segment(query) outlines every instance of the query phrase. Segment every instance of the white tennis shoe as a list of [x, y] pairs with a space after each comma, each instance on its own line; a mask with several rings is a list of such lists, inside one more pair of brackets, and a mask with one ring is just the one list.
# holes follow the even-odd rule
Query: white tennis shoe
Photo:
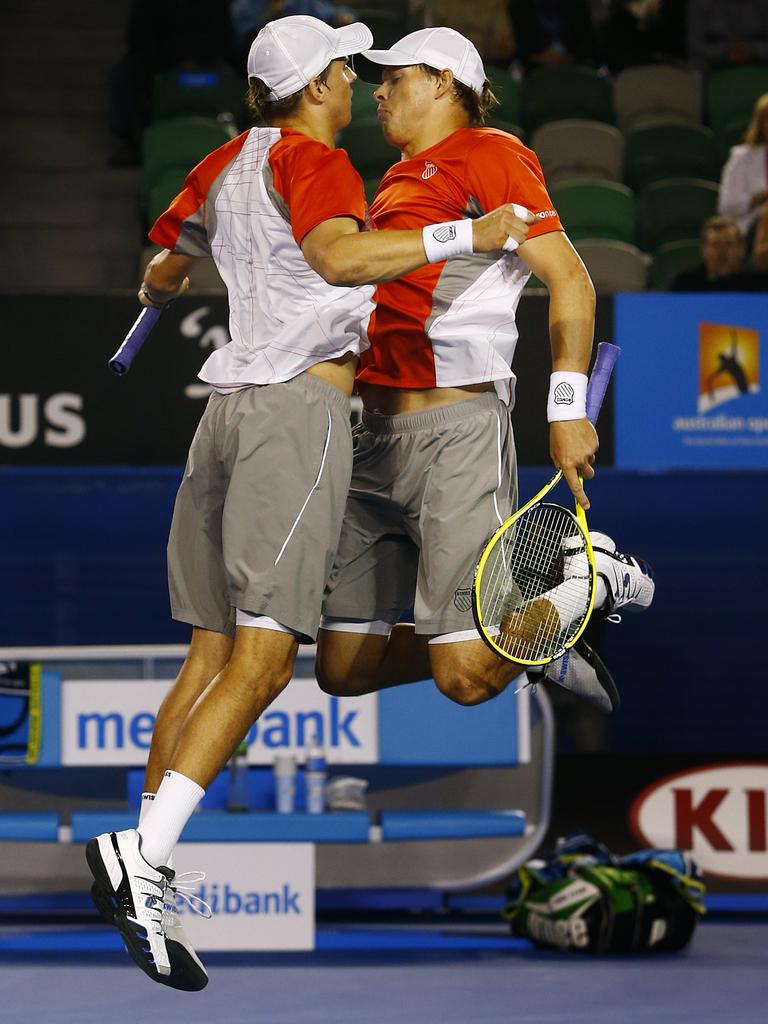
[[[615, 541], [606, 534], [590, 530], [590, 539], [593, 547], [597, 575], [603, 580], [607, 592], [604, 602], [594, 609], [608, 616], [612, 615], [620, 609], [636, 613], [646, 610], [652, 603], [655, 591], [652, 568], [646, 562], [634, 556], [617, 551]], [[587, 577], [588, 573], [586, 556], [583, 550], [570, 555], [566, 540], [563, 548], [564, 562], [563, 571], [566, 579]]]
[[154, 981], [185, 991], [198, 991], [207, 985], [208, 977], [205, 969], [186, 938], [176, 909], [176, 896], [181, 895], [189, 901], [183, 882], [174, 884], [174, 872], [166, 867], [153, 867], [141, 856], [141, 837], [135, 828], [116, 833], [105, 833], [89, 841], [86, 847], [86, 857], [95, 881], [91, 894], [100, 913], [117, 928], [129, 954], [137, 965]]
[[648, 563], [634, 556], [617, 551], [615, 542], [608, 535], [590, 530], [590, 538], [593, 547], [597, 574], [603, 579], [607, 592], [607, 597], [601, 609], [607, 615], [612, 615], [620, 608], [628, 612], [639, 613], [650, 607], [655, 595], [655, 584], [651, 567]]

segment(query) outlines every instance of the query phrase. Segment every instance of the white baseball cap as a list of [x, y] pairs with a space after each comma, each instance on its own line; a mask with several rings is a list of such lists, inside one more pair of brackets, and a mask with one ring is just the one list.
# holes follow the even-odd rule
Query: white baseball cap
[[380, 83], [380, 70], [366, 67], [366, 60], [376, 65], [393, 66], [407, 66], [425, 64], [437, 70], [451, 69], [456, 80], [467, 86], [480, 96], [486, 79], [485, 70], [479, 53], [471, 41], [453, 29], [446, 27], [433, 27], [419, 30], [406, 35], [387, 50], [366, 50], [362, 52], [362, 59], [355, 62], [356, 73], [365, 81]]
[[359, 53], [372, 45], [373, 37], [369, 29], [361, 23], [357, 22], [335, 29], [318, 19], [310, 16], [291, 16], [272, 21], [262, 28], [251, 45], [247, 61], [247, 75], [265, 82], [275, 99], [286, 98], [301, 90], [333, 60]]

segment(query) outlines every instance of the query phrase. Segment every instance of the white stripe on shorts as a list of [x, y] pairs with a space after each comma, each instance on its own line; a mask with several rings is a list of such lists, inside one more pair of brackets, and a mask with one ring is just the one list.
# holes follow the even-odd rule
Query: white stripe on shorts
[[317, 477], [304, 502], [275, 560], [274, 565], [276, 566], [280, 560], [301, 518], [312, 495], [317, 488], [319, 484], [323, 471], [330, 442], [332, 426], [331, 415], [330, 410], [327, 410], [328, 428], [320, 466]]
[[498, 481], [496, 490], [493, 497], [494, 505], [497, 517], [500, 526], [504, 521], [500, 513], [497, 499], [497, 495], [502, 483], [502, 457], [501, 434], [501, 425], [499, 413], [497, 411], [497, 443], [498, 465]]

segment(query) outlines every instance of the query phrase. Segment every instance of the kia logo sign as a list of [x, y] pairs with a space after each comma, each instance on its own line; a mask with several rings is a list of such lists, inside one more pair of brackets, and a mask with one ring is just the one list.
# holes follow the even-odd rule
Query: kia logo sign
[[658, 781], [642, 792], [631, 805], [630, 816], [633, 832], [644, 845], [660, 848], [675, 848], [690, 852], [704, 873], [730, 878], [760, 881], [768, 880], [768, 762], [741, 762], [701, 767], [674, 774]]

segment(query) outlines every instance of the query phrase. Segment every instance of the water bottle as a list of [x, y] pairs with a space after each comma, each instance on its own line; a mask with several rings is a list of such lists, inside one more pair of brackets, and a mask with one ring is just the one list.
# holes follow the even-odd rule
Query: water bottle
[[305, 757], [306, 807], [308, 813], [314, 814], [323, 813], [325, 808], [326, 764], [325, 752], [318, 739], [317, 735], [313, 734], [306, 748]]
[[291, 754], [278, 754], [275, 758], [273, 768], [275, 787], [275, 805], [278, 813], [292, 813], [295, 809], [296, 777], [296, 760]]
[[247, 743], [243, 742], [234, 750], [229, 762], [229, 772], [226, 807], [228, 812], [246, 812], [249, 808], [248, 773], [248, 765], [247, 761], [248, 749]]

